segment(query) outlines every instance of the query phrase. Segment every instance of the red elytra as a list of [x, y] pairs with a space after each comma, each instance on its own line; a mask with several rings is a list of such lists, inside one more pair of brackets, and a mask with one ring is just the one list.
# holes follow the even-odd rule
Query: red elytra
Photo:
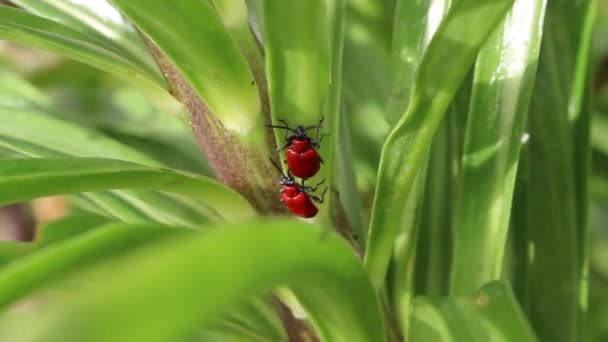
[[[323, 118], [317, 125], [306, 127], [299, 125], [293, 130], [285, 120], [279, 119], [283, 126], [265, 125], [270, 128], [280, 128], [286, 130], [285, 139], [287, 143], [276, 151], [286, 149], [286, 162], [293, 175], [300, 178], [305, 179], [312, 177], [319, 171], [322, 160], [316, 149], [319, 148], [321, 142], [325, 134], [319, 136], [320, 129], [322, 127]], [[316, 129], [316, 136], [314, 140], [307, 136], [308, 129]], [[288, 137], [289, 132], [294, 133]]]
[[289, 170], [287, 175], [284, 174], [279, 166], [271, 159], [273, 164], [281, 174], [281, 178], [279, 182], [282, 186], [281, 193], [281, 200], [293, 214], [305, 218], [312, 218], [318, 213], [318, 209], [313, 202], [323, 203], [326, 190], [327, 192], [327, 186], [320, 197], [308, 194], [309, 192], [313, 192], [317, 190], [318, 186], [324, 182], [324, 180], [319, 183], [314, 187], [305, 186], [297, 183]]
[[290, 186], [284, 184], [281, 195], [281, 200], [288, 208], [292, 213], [298, 216], [305, 218], [310, 218], [314, 217], [318, 213], [318, 209], [311, 200], [309, 196], [305, 192], [300, 190], [297, 185]]

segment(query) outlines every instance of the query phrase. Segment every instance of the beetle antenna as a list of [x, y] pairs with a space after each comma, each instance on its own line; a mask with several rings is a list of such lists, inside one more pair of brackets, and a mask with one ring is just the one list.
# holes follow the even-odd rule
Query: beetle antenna
[[280, 166], [270, 157], [269, 158], [269, 159], [275, 167], [280, 173], [284, 178], [287, 178], [284, 173]]
[[295, 132], [295, 130], [289, 127], [284, 126], [272, 125], [264, 125], [268, 128], [278, 128], [285, 129], [290, 131]]

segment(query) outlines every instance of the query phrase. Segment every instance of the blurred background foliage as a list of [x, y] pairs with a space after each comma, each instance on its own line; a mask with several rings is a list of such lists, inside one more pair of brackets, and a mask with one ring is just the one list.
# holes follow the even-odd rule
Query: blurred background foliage
[[[533, 181], [544, 175], [534, 174], [534, 151], [524, 144], [514, 191], [509, 236], [504, 238], [507, 244], [503, 279], [509, 279], [513, 288], [513, 295], [500, 284], [492, 283], [476, 291], [460, 291], [449, 274], [453, 244], [450, 231], [456, 224], [467, 225], [456, 219], [458, 207], [457, 198], [465, 197], [459, 187], [466, 139], [467, 117], [471, 112], [471, 93], [480, 90], [475, 88], [475, 71], [472, 67], [453, 98], [434, 139], [429, 153], [424, 162], [425, 177], [417, 178], [405, 209], [411, 213], [412, 222], [403, 223], [404, 227], [432, 227], [424, 230], [400, 230], [396, 241], [391, 241], [394, 246], [383, 290], [378, 293], [386, 314], [395, 321], [387, 320], [388, 331], [394, 334], [390, 339], [398, 340], [401, 333], [411, 325], [412, 332], [411, 341], [442, 340], [458, 340], [483, 341], [495, 334], [504, 340], [534, 340], [528, 329], [527, 323], [517, 321], [521, 316], [519, 311], [509, 306], [517, 300], [528, 317], [537, 315], [532, 308], [549, 304], [535, 303], [533, 294], [536, 289], [530, 290], [529, 282], [535, 275], [534, 270], [527, 269], [526, 262], [530, 248], [517, 232], [541, 221], [549, 222], [553, 213], [557, 221], [568, 214], [557, 212], [551, 213], [559, 204], [548, 209], [529, 203], [539, 199], [528, 193], [538, 190], [533, 186], [543, 186]], [[141, 63], [138, 67], [148, 72], [149, 80], [138, 79], [125, 82], [127, 76], [117, 77], [115, 73], [100, 72], [99, 68], [54, 53], [20, 45], [9, 41], [0, 41], [0, 105], [3, 109], [0, 113], [0, 158], [5, 159], [25, 156], [44, 157], [66, 156], [95, 157], [127, 160], [150, 166], [159, 166], [191, 172], [203, 176], [214, 177], [213, 168], [201, 152], [190, 126], [192, 120], [187, 109], [168, 93], [162, 92], [150, 85], [155, 82], [164, 86], [150, 56], [144, 53], [146, 47], [138, 39], [139, 45], [123, 53], [138, 57]], [[405, 41], [412, 46], [427, 46], [432, 33], [427, 33], [428, 40], [411, 42], [403, 33], [412, 28], [407, 25], [416, 14], [424, 21], [429, 31], [433, 31], [444, 16], [450, 1], [428, 1], [429, 11], [422, 14], [408, 11], [398, 7], [413, 2], [392, 0], [379, 1], [369, 0], [348, 0], [345, 4], [345, 22], [340, 94], [342, 107], [338, 114], [342, 123], [335, 165], [349, 165], [346, 169], [335, 166], [334, 175], [335, 188], [342, 194], [341, 203], [346, 209], [351, 228], [359, 235], [360, 244], [364, 245], [368, 233], [366, 229], [372, 214], [378, 171], [384, 142], [407, 107], [409, 93], [414, 82], [416, 67], [404, 66], [404, 60], [413, 65], [420, 63], [421, 55], [415, 55], [414, 51], [401, 51], [394, 48]], [[128, 250], [171, 234], [157, 227], [149, 230], [139, 241], [129, 234], [140, 235], [140, 226], [129, 227], [125, 232], [119, 223], [107, 223], [114, 220], [142, 226], [160, 224], [190, 228], [206, 225], [212, 226], [222, 221], [222, 208], [211, 208], [209, 204], [182, 193], [155, 192], [150, 189], [135, 190], [109, 190], [54, 197], [46, 197], [23, 203], [6, 205], [0, 209], [0, 237], [4, 240], [31, 241], [40, 232], [55, 225], [62, 227], [57, 231], [56, 241], [63, 241], [77, 231], [83, 241], [99, 248], [95, 253], [100, 253], [104, 257], [90, 256], [91, 263], [78, 263], [84, 275], [81, 279], [74, 277], [62, 277], [60, 268], [53, 277], [59, 282], [50, 287], [43, 287], [45, 280], [41, 280], [41, 289], [6, 312], [0, 320], [0, 334], [18, 340], [22, 336], [19, 330], [24, 328], [31, 318], [40, 318], [42, 314], [36, 312], [37, 305], [53, 307], [72, 289], [83, 288], [81, 283], [99, 279], [111, 279], [113, 268], [104, 264], [105, 257], [116, 258]], [[608, 341], [608, 1], [598, 0], [591, 49], [588, 80], [594, 84], [580, 102], [584, 112], [589, 106], [592, 114], [590, 127], [591, 167], [589, 178], [573, 176], [574, 181], [588, 182], [588, 217], [578, 212], [569, 218], [589, 227], [589, 277], [581, 276], [582, 282], [588, 279], [588, 312], [585, 317], [572, 319], [582, 319], [571, 330], [582, 329], [582, 333], [567, 331], [590, 341]], [[208, 329], [200, 329], [187, 338], [194, 340], [211, 341], [240, 341], [245, 340], [268, 341], [285, 339], [289, 333], [284, 330], [271, 302], [267, 297], [258, 297], [210, 324]], [[557, 46], [556, 51], [541, 52], [540, 63], [531, 105], [532, 110], [553, 113], [554, 108], [565, 113], [569, 110], [567, 106], [558, 107], [565, 99], [539, 99], [539, 94], [561, 96], [565, 93], [553, 93], [543, 88], [545, 83], [559, 84], [560, 80], [551, 79], [552, 75], [562, 76], [561, 70], [546, 70], [548, 63], [543, 65], [543, 52], [557, 59], [564, 57], [551, 66], [569, 65], [575, 69], [574, 63], [568, 64], [567, 58], [578, 53], [577, 47], [560, 55], [560, 49], [567, 49], [568, 43], [560, 44], [569, 33], [557, 32], [553, 38]], [[153, 260], [154, 253], [167, 257], [176, 269], [183, 258], [213, 258], [213, 251], [180, 255], [171, 258], [171, 247], [178, 249], [186, 245], [194, 249], [211, 246], [203, 239], [197, 240], [178, 236], [165, 247], [157, 245], [158, 249], [141, 252], [128, 261], [136, 265], [138, 261]], [[307, 312], [317, 329], [325, 327], [322, 336], [343, 336], [320, 323], [326, 314], [334, 318], [340, 316], [340, 311], [332, 312], [331, 308], [313, 300], [306, 302], [306, 290], [292, 288], [301, 303], [290, 302], [290, 294], [280, 296], [297, 312], [299, 305], [317, 309]], [[0, 285], [4, 280], [16, 295], [7, 290], [7, 299], [0, 296], [0, 305], [12, 302], [10, 296], [18, 297], [38, 288], [34, 280], [11, 283], [9, 272], [0, 274]], [[49, 267], [55, 260], [69, 269], [72, 264], [63, 257], [59, 248], [37, 259], [27, 261], [24, 267]], [[264, 13], [264, 1], [248, 1], [251, 24], [258, 36], [263, 33]], [[375, 302], [365, 300], [367, 294], [373, 290], [366, 279], [361, 281], [362, 289], [350, 289], [352, 295], [363, 293], [361, 303], [353, 303], [353, 307], [343, 310], [375, 310]], [[5, 247], [0, 256], [0, 265], [30, 253], [29, 246], [17, 244]], [[543, 327], [545, 315], [541, 313], [537, 321], [532, 320], [532, 326], [538, 335], [546, 338], [564, 327], [552, 321], [553, 327]], [[352, 274], [336, 274], [336, 284], [345, 284], [351, 276], [360, 280], [362, 271], [351, 263], [351, 259], [345, 258], [337, 263], [343, 267], [356, 269]], [[260, 242], [254, 235], [244, 232], [239, 238], [233, 236], [235, 245], [241, 248], [242, 255], [247, 255], [247, 249]], [[322, 257], [341, 259], [341, 254], [333, 250], [322, 250], [318, 260], [311, 260], [311, 264], [301, 264], [294, 260], [290, 265], [294, 267], [316, 267], [322, 263]], [[158, 292], [141, 291], [142, 301], [122, 297], [110, 291], [106, 293], [124, 301], [124, 305], [140, 305], [143, 309], [146, 294], [163, 293], [159, 284]], [[578, 161], [584, 169], [586, 149], [572, 153], [573, 174], [578, 172]], [[197, 305], [204, 305], [205, 300], [196, 296], [196, 288], [175, 286], [174, 290], [190, 294]], [[502, 311], [491, 306], [479, 310], [478, 300], [491, 297], [497, 304], [510, 309]], [[586, 197], [575, 194], [579, 187], [569, 184], [573, 199], [586, 213]], [[310, 277], [303, 283], [316, 291], [324, 285], [312, 271]], [[412, 250], [399, 244], [405, 239], [412, 239], [411, 232], [419, 239], [412, 255]], [[12, 2], [40, 16], [33, 2], [24, 0]], [[552, 18], [554, 25], [583, 25], [584, 18], [576, 18], [565, 24], [561, 23], [559, 18]], [[174, 274], [167, 270], [166, 277], [179, 277], [180, 272], [196, 272], [196, 268], [190, 264], [190, 268], [178, 269]], [[510, 331], [499, 323], [493, 326], [492, 319], [509, 320], [514, 317]], [[271, 279], [275, 274], [287, 274], [289, 270], [268, 268], [266, 276]], [[290, 252], [270, 243], [268, 249], [275, 252], [279, 257]], [[20, 121], [27, 122], [21, 126], [31, 128], [31, 133], [13, 133]], [[49, 311], [59, 317], [79, 308], [75, 304], [64, 311]], [[145, 335], [145, 327], [140, 327], [131, 337], [153, 336], [157, 338], [164, 335]], [[273, 259], [262, 253], [258, 255], [252, 248], [251, 253], [259, 257], [260, 264]], [[37, 123], [28, 121], [33, 113], [48, 118]], [[100, 307], [105, 319], [111, 318], [111, 306]], [[482, 319], [491, 328], [477, 329], [474, 324]], [[580, 252], [582, 256], [575, 262], [585, 262], [585, 245], [581, 242]], [[137, 310], [127, 308], [120, 317], [139, 314]], [[524, 129], [524, 137], [532, 133], [534, 119]], [[271, 283], [256, 283], [252, 280], [250, 285], [256, 289], [267, 285], [273, 287]], [[40, 245], [47, 238], [53, 241], [52, 229], [48, 229], [50, 237], [36, 238]], [[402, 273], [415, 268], [417, 272], [411, 277], [402, 277]], [[284, 225], [302, 228], [305, 224], [285, 221]], [[197, 321], [185, 312], [181, 322]], [[97, 331], [99, 340], [112, 337], [111, 333], [105, 336], [103, 331]], [[344, 246], [330, 239], [337, 251], [343, 251]], [[179, 310], [179, 306], [161, 302], [166, 305], [167, 310]], [[246, 207], [240, 213], [248, 219], [251, 208]], [[265, 224], [253, 222], [248, 227], [258, 229]], [[327, 266], [326, 272], [338, 272], [339, 267]], [[463, 262], [464, 267], [477, 271], [477, 266]], [[220, 299], [217, 305], [235, 304], [228, 300]], [[302, 232], [302, 241], [313, 241], [311, 237]], [[548, 0], [548, 7], [554, 4], [561, 5], [565, 2]], [[549, 239], [552, 227], [548, 227], [543, 236]], [[470, 251], [480, 254], [479, 258], [485, 258], [483, 252], [472, 248]], [[218, 236], [216, 241], [228, 243], [228, 238]], [[240, 268], [237, 263], [231, 264], [226, 256], [225, 264]], [[142, 318], [163, 320], [151, 314]], [[142, 286], [146, 284], [125, 283], [124, 286]], [[75, 220], [78, 229], [69, 224], [70, 218]], [[364, 326], [361, 331], [374, 331], [373, 322], [368, 330]], [[57, 322], [41, 319], [42, 324], [52, 324]], [[90, 264], [96, 264], [94, 271], [86, 270]], [[227, 282], [240, 280], [236, 277], [223, 279]], [[552, 100], [556, 101], [555, 108], [546, 103]], [[157, 274], [148, 274], [142, 271], [142, 276], [149, 276], [153, 278]], [[287, 237], [281, 237], [276, 242], [289, 241]], [[582, 283], [580, 293], [585, 293], [586, 285]], [[129, 269], [128, 264], [121, 266], [122, 272]], [[554, 165], [547, 161], [545, 165], [547, 170]], [[97, 227], [103, 227], [104, 231], [95, 234]], [[310, 242], [310, 250], [316, 248], [315, 242]], [[218, 312], [210, 310], [206, 315], [212, 316]], [[33, 341], [41, 337], [33, 335], [28, 337]], [[331, 293], [337, 294], [340, 289], [330, 289]], [[404, 18], [395, 17], [395, 13], [403, 14]], [[230, 199], [233, 193], [221, 195]], [[269, 113], [265, 111], [264, 118], [270, 119]], [[91, 298], [84, 298], [80, 304], [87, 302]], [[86, 143], [91, 136], [93, 141], [90, 145]], [[577, 82], [570, 80], [568, 88]], [[535, 273], [542, 278], [547, 273]], [[354, 322], [344, 322], [343, 328]], [[21, 314], [34, 311], [32, 316]], [[6, 16], [11, 14], [3, 11], [0, 15]], [[556, 149], [564, 147], [555, 142]], [[403, 86], [405, 79], [409, 82], [407, 87]], [[567, 148], [576, 149], [575, 143]], [[529, 212], [531, 207], [539, 211]], [[157, 266], [151, 261], [151, 269]], [[436, 322], [434, 327], [427, 322]], [[576, 41], [579, 37], [568, 37]], [[123, 244], [112, 244], [118, 240]], [[218, 290], [210, 287], [206, 291]], [[172, 315], [173, 311], [167, 311], [167, 315]], [[564, 259], [570, 256], [564, 252]], [[487, 255], [495, 255], [494, 250]], [[400, 300], [408, 300], [404, 305]], [[203, 181], [197, 178], [192, 182]], [[464, 273], [461, 278], [468, 279]], [[123, 47], [129, 44], [117, 44]], [[553, 265], [559, 268], [563, 264]], [[404, 293], [403, 288], [411, 292]], [[301, 234], [294, 230], [294, 235]], [[376, 338], [384, 333], [377, 333]], [[570, 337], [563, 337], [564, 342]], [[567, 80], [571, 75], [562, 78]], [[546, 300], [551, 301], [549, 294]], [[77, 26], [78, 19], [73, 24]], [[242, 279], [248, 279], [245, 274]], [[298, 279], [299, 274], [292, 279]]]

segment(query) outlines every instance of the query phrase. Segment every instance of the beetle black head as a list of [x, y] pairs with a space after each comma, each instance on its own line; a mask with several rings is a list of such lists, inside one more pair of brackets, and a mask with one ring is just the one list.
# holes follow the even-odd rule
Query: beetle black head
[[269, 159], [275, 167], [280, 173], [281, 174], [281, 178], [278, 183], [284, 186], [294, 186], [297, 184], [290, 170], [288, 170], [287, 175], [285, 175], [279, 165], [272, 160], [273, 159], [269, 157]]
[[307, 130], [304, 126], [298, 125], [296, 127], [292, 136], [292, 138], [299, 139], [297, 140], [303, 139], [307, 137]]

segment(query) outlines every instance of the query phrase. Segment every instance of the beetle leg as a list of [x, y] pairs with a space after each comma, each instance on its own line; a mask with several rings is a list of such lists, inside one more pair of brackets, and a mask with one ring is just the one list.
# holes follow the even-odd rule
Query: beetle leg
[[320, 204], [324, 202], [324, 198], [326, 191], [327, 193], [328, 187], [326, 187], [320, 197], [314, 196], [309, 196], [311, 199]]
[[320, 185], [324, 183], [326, 179], [323, 179], [313, 187], [311, 186], [304, 186], [304, 180], [302, 180], [302, 186], [306, 191], [313, 192], [317, 190]]

